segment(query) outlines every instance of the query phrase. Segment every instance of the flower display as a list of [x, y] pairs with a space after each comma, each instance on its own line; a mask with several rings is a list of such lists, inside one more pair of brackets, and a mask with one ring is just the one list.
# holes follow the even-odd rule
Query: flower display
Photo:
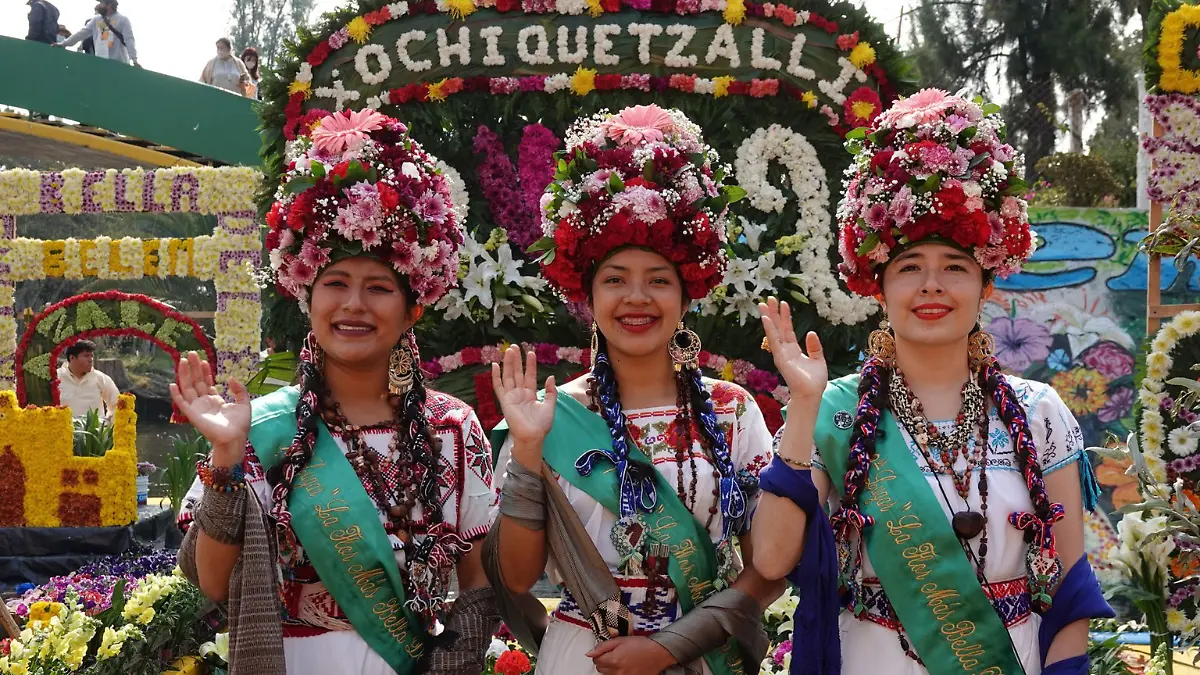
[[[1191, 423], [1190, 412], [1177, 405], [1176, 400], [1186, 391], [1175, 385], [1168, 385], [1167, 381], [1174, 375], [1189, 378], [1195, 377], [1186, 363], [1175, 364], [1172, 357], [1183, 342], [1190, 354], [1200, 330], [1200, 312], [1189, 311], [1180, 313], [1162, 327], [1150, 345], [1150, 350], [1146, 357], [1146, 375], [1142, 380], [1138, 395], [1142, 408], [1140, 423], [1140, 446], [1154, 481], [1168, 486], [1180, 475], [1189, 474], [1199, 468], [1195, 454], [1185, 456], [1175, 453], [1169, 441], [1172, 433], [1178, 429], [1185, 428]], [[1184, 487], [1195, 491], [1195, 484], [1189, 477]], [[1180, 443], [1180, 438], [1176, 435], [1176, 449], [1190, 447]]]
[[621, 246], [641, 246], [657, 251], [677, 266], [688, 298], [701, 299], [720, 282], [725, 270], [725, 222], [727, 205], [744, 195], [744, 189], [722, 185], [723, 173], [712, 168], [719, 158], [702, 141], [699, 128], [681, 113], [652, 105], [630, 107], [615, 115], [604, 113], [577, 121], [568, 134], [566, 150], [542, 201], [542, 223], [545, 236], [530, 250], [541, 252], [542, 271], [550, 286], [570, 301], [586, 301], [594, 264], [607, 253]]
[[1056, 375], [1051, 380], [1050, 384], [1058, 392], [1067, 406], [1073, 414], [1080, 416], [1096, 413], [1106, 404], [1106, 398], [1107, 380], [1097, 371], [1087, 368], [1076, 368]]
[[44, 172], [19, 168], [0, 171], [0, 215], [22, 216], [44, 213], [152, 212], [218, 214], [253, 211], [255, 207], [255, 195], [263, 178], [260, 171], [246, 167], [175, 167], [147, 171], [141, 168], [87, 172], [79, 169], [69, 169], [59, 172]]
[[24, 500], [6, 499], [0, 513], [0, 521], [8, 526], [50, 527], [71, 526], [114, 526], [132, 524], [137, 518], [136, 489], [136, 419], [132, 394], [122, 394], [114, 418], [113, 447], [102, 457], [75, 457], [73, 453], [74, 429], [69, 408], [19, 407], [14, 392], [0, 391], [0, 437], [5, 439], [4, 451], [0, 456], [6, 470], [5, 476], [23, 476], [23, 484], [5, 488], [23, 491]]
[[1200, 28], [1200, 6], [1185, 4], [1163, 16], [1157, 50], [1157, 63], [1162, 72], [1158, 82], [1158, 88], [1166, 92], [1178, 92], [1188, 94], [1200, 93], [1200, 72], [1185, 67], [1183, 63], [1186, 30]]
[[969, 251], [987, 272], [1003, 278], [1018, 270], [1036, 247], [1025, 210], [1022, 157], [1005, 141], [1006, 131], [997, 106], [950, 95], [940, 90], [927, 89], [895, 103], [868, 127], [860, 127], [848, 134], [847, 148], [855, 157], [846, 172], [846, 190], [838, 209], [842, 263], [839, 269], [852, 291], [868, 297], [880, 293], [878, 272], [895, 252], [913, 243], [933, 238]]
[[[1147, 96], [1145, 100], [1147, 108], [1162, 130], [1162, 136], [1143, 135], [1141, 144], [1153, 164], [1148, 178], [1147, 189], [1150, 199], [1171, 205], [1172, 214], [1200, 216], [1200, 160], [1200, 100], [1195, 96], [1178, 93]], [[1151, 244], [1159, 244], [1153, 251], [1167, 255], [1175, 255], [1193, 235], [1174, 224], [1174, 217], [1169, 219], [1151, 238]]]
[[421, 305], [436, 303], [457, 283], [458, 251], [464, 239], [451, 199], [449, 183], [436, 166], [437, 161], [408, 136], [406, 125], [370, 110], [326, 115], [316, 120], [310, 131], [289, 146], [289, 168], [267, 218], [269, 229], [266, 240], [275, 283], [289, 296], [297, 299], [307, 312], [308, 291], [320, 269], [338, 257], [367, 253], [385, 261], [407, 280]]

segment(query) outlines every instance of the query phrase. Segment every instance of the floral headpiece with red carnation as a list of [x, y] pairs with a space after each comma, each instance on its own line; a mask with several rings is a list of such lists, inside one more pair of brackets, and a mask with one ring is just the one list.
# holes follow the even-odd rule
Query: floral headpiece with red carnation
[[558, 154], [557, 173], [541, 199], [543, 238], [530, 247], [530, 252], [539, 252], [543, 276], [555, 290], [571, 302], [585, 302], [595, 265], [616, 249], [631, 246], [657, 251], [677, 266], [689, 299], [700, 299], [721, 283], [726, 268], [726, 221], [728, 204], [744, 196], [742, 188], [723, 185], [724, 169], [712, 169], [720, 160], [714, 150], [703, 142], [699, 127], [677, 110], [650, 105], [629, 107], [615, 115], [605, 112], [576, 121], [568, 132], [566, 150]]
[[266, 239], [270, 265], [278, 289], [298, 301], [307, 314], [309, 291], [323, 267], [341, 259], [362, 254], [389, 264], [407, 280], [421, 305], [434, 304], [456, 284], [463, 234], [454, 211], [448, 182], [436, 166], [437, 160], [411, 139], [404, 123], [371, 110], [328, 114], [287, 146], [288, 169], [267, 217], [269, 232]]
[[926, 240], [937, 240], [969, 251], [986, 271], [1001, 278], [1017, 272], [1032, 254], [1036, 243], [1026, 212], [1023, 158], [1006, 141], [1006, 127], [998, 115], [1000, 107], [929, 88], [897, 102], [870, 125], [848, 133], [846, 147], [855, 157], [846, 173], [845, 193], [838, 208], [840, 271], [852, 291], [868, 297], [879, 293], [881, 267], [907, 246]]

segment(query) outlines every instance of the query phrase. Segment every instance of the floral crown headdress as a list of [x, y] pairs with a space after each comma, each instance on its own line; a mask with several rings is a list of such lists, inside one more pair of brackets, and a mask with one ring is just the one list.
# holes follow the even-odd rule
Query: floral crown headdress
[[310, 289], [323, 267], [350, 256], [367, 255], [392, 266], [408, 282], [420, 305], [434, 304], [456, 284], [463, 235], [453, 207], [448, 181], [437, 168], [436, 159], [411, 138], [404, 123], [371, 110], [328, 114], [287, 145], [288, 167], [267, 217], [269, 229], [266, 242], [273, 279], [281, 293], [297, 299], [307, 314]]
[[633, 246], [655, 250], [677, 266], [688, 298], [700, 299], [722, 282], [726, 265], [725, 221], [728, 204], [744, 196], [742, 188], [723, 185], [725, 171], [712, 167], [720, 161], [715, 151], [703, 142], [699, 128], [678, 110], [649, 105], [628, 107], [615, 115], [605, 112], [576, 121], [568, 131], [566, 151], [559, 153], [556, 172], [541, 201], [543, 237], [529, 249], [538, 254], [543, 274], [552, 288], [571, 302], [585, 302], [595, 265], [618, 248]]
[[969, 251], [986, 272], [1002, 278], [1018, 271], [1033, 252], [1036, 242], [1026, 212], [1023, 158], [1006, 140], [1006, 128], [999, 116], [999, 107], [928, 88], [897, 102], [871, 125], [850, 132], [846, 145], [854, 158], [846, 171], [845, 193], [838, 207], [840, 271], [850, 290], [867, 297], [880, 293], [879, 276], [884, 265], [903, 249], [922, 241], [938, 241]]

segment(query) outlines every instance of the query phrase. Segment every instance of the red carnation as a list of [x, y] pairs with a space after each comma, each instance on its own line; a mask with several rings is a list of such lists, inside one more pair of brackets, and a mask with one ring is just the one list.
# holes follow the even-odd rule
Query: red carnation
[[500, 656], [493, 667], [497, 675], [524, 675], [529, 672], [532, 666], [529, 659], [525, 654], [518, 650], [509, 650]]
[[351, 162], [348, 160], [339, 163], [329, 171], [329, 174], [345, 179]]
[[[595, 77], [595, 89], [602, 91], [606, 91], [619, 89], [621, 85], [622, 74], [602, 74]], [[617, 11], [615, 10], [607, 10], [610, 11]]]
[[[272, 229], [267, 234], [265, 240], [266, 247], [268, 251], [278, 248], [280, 236], [278, 229]], [[276, 206], [278, 206], [277, 202]]]
[[327, 41], [323, 41], [311, 52], [310, 52], [306, 60], [312, 67], [319, 67], [328, 57], [331, 50]]
[[782, 407], [780, 403], [770, 395], [764, 393], [760, 393], [753, 396], [759, 407], [769, 431], [774, 434], [783, 424], [782, 412]]
[[520, 0], [497, 0], [496, 9], [500, 12], [508, 12], [516, 10], [520, 8]]
[[882, 111], [883, 105], [877, 92], [870, 87], [864, 86], [854, 91], [846, 100], [844, 104], [844, 118], [847, 124], [852, 127], [867, 126], [874, 122]]
[[870, 164], [870, 168], [873, 173], [878, 173], [886, 170], [892, 162], [894, 151], [890, 150], [882, 150], [875, 153], [872, 157]]
[[299, 194], [290, 208], [287, 218], [287, 223], [290, 228], [297, 231], [304, 232], [312, 222], [314, 197], [311, 189]]
[[849, 51], [854, 49], [857, 45], [859, 41], [859, 34], [856, 30], [856, 33], [840, 35], [836, 40], [838, 48], [844, 51]]
[[750, 91], [750, 83], [742, 81], [734, 81], [729, 84], [728, 91], [729, 95], [747, 95]]
[[624, 181], [625, 187], [631, 187], [638, 186], [650, 189], [657, 189], [658, 185], [656, 183], [647, 180], [640, 176], [638, 176]]

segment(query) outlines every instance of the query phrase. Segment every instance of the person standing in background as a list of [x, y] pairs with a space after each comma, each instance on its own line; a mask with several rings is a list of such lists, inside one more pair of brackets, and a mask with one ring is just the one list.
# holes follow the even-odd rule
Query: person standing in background
[[58, 26], [59, 10], [52, 4], [44, 0], [27, 0], [30, 7], [28, 35], [24, 39], [53, 45], [56, 41], [56, 33]]
[[223, 36], [216, 41], [217, 55], [207, 63], [200, 78], [200, 82], [236, 93], [245, 95], [245, 85], [251, 81], [246, 65], [240, 59], [233, 55], [231, 41]]
[[118, 0], [103, 0], [96, 6], [97, 14], [81, 30], [57, 45], [65, 48], [91, 37], [95, 55], [140, 67], [138, 61], [135, 40], [130, 20], [118, 12]]
[[106, 374], [94, 368], [94, 354], [97, 346], [89, 340], [80, 340], [66, 349], [65, 353], [67, 362], [58, 368], [57, 375], [60, 394], [59, 401], [61, 405], [70, 408], [74, 418], [85, 417], [92, 408], [98, 410], [102, 419], [111, 420], [119, 395], [119, 390], [112, 378]]
[[250, 77], [250, 81], [245, 87], [246, 97], [261, 100], [259, 93], [259, 83], [261, 79], [259, 68], [259, 56], [257, 50], [253, 47], [246, 47], [241, 54], [241, 59], [247, 70]]

